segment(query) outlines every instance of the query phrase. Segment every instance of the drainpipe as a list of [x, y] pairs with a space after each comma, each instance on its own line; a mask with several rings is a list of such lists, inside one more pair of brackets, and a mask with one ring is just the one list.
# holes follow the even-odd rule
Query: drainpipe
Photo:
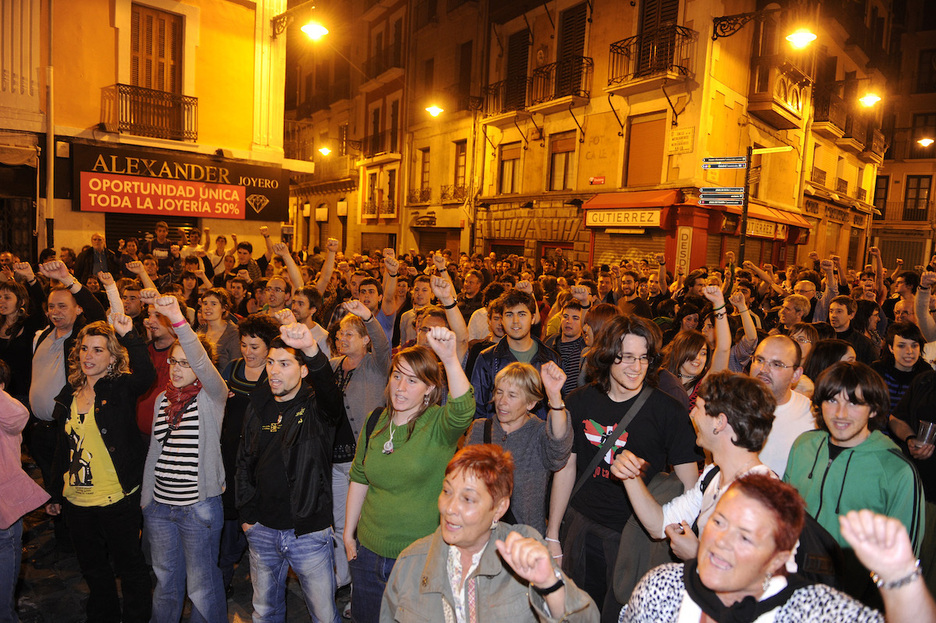
[[[46, 105], [46, 198], [44, 213], [45, 217], [51, 218], [53, 213], [54, 195], [54, 170], [55, 148], [54, 119], [53, 76], [53, 28], [54, 0], [49, 0], [48, 31], [48, 65], [46, 69], [47, 82]], [[37, 195], [36, 216], [36, 226], [34, 232], [38, 241], [41, 219]]]

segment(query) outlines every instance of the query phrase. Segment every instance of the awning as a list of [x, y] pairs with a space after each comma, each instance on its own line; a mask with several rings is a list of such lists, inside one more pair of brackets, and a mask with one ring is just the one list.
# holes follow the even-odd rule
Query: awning
[[[807, 228], [811, 227], [810, 223], [800, 215], [790, 212], [757, 204], [749, 204], [748, 209], [748, 217], [800, 227]], [[741, 214], [742, 210], [740, 206], [727, 206], [726, 211], [736, 214]]]
[[672, 206], [680, 201], [680, 192], [676, 190], [649, 190], [634, 192], [614, 192], [597, 194], [583, 204], [582, 208], [586, 210], [592, 209], [641, 208], [663, 207]]

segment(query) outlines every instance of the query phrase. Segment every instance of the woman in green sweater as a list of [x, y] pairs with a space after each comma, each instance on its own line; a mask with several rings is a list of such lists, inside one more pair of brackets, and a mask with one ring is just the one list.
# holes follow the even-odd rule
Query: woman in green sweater
[[[385, 394], [387, 407], [376, 415], [377, 421], [362, 429], [351, 471], [343, 537], [352, 575], [352, 617], [355, 623], [378, 622], [383, 592], [396, 558], [411, 543], [434, 532], [439, 525], [438, 498], [444, 477], [444, 469], [456, 450], [457, 442], [473, 420], [475, 402], [470, 383], [460, 365], [455, 333], [443, 327], [432, 327], [427, 336], [427, 342], [435, 354], [420, 346], [405, 349], [394, 357]], [[448, 382], [448, 398], [444, 407], [440, 404], [445, 393], [445, 380], [435, 357], [442, 362]]]

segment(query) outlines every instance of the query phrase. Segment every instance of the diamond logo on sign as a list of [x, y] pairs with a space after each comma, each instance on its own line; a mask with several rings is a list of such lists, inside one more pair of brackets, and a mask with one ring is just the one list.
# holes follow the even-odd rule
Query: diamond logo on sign
[[270, 202], [266, 196], [257, 194], [247, 196], [246, 199], [247, 203], [254, 209], [256, 213], [260, 213]]

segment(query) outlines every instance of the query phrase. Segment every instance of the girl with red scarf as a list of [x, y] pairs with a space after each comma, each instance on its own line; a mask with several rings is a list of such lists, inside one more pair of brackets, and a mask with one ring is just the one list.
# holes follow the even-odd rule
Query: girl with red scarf
[[227, 622], [226, 599], [220, 570], [217, 565], [223, 517], [221, 494], [225, 487], [225, 476], [220, 450], [220, 433], [228, 391], [226, 384], [212, 362], [213, 349], [210, 343], [199, 338], [189, 325], [174, 296], [161, 296], [155, 300], [155, 309], [169, 320], [178, 337], [169, 357], [170, 377], [164, 393], [156, 399], [152, 431], [144, 475], [142, 498], [145, 532], [150, 541], [153, 569], [158, 580], [153, 596], [152, 623], [177, 623], [181, 616], [187, 591], [193, 605], [192, 618], [209, 623]]

